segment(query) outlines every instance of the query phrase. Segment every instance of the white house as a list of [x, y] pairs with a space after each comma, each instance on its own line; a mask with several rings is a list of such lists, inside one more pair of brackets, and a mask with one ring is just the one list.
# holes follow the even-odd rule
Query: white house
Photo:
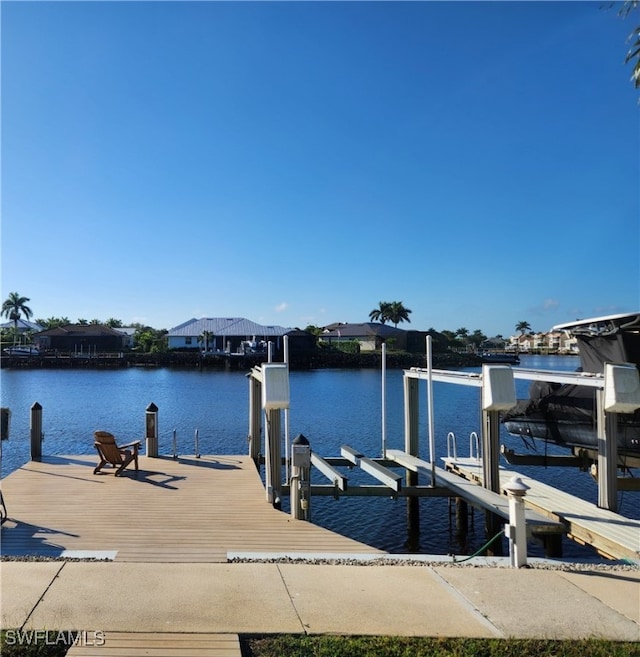
[[276, 343], [276, 348], [280, 348], [283, 336], [293, 329], [272, 325], [261, 325], [244, 318], [233, 317], [231, 318], [193, 318], [171, 329], [167, 335], [169, 349], [184, 349], [201, 350], [211, 353], [237, 353], [242, 351], [248, 342], [254, 350], [261, 343], [265, 344], [270, 341]]

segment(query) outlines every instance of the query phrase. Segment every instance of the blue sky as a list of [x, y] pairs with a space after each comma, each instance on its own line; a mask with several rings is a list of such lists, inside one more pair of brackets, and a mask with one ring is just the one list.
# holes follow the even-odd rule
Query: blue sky
[[28, 298], [35, 317], [111, 318], [167, 329], [195, 316], [243, 316], [261, 323], [291, 326], [365, 321], [380, 301], [401, 301], [413, 311], [405, 328], [467, 329], [508, 336], [520, 320], [539, 331], [578, 318], [640, 309], [639, 145], [638, 98], [624, 60], [634, 19], [624, 20], [598, 2], [280, 2], [2, 2], [2, 7], [2, 299], [14, 290]]

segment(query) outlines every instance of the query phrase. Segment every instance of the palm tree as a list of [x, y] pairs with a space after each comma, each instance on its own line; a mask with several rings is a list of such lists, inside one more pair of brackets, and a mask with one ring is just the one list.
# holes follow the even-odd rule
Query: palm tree
[[21, 296], [16, 292], [12, 292], [4, 302], [3, 302], [0, 314], [8, 318], [14, 322], [14, 346], [15, 346], [17, 334], [17, 324], [22, 314], [28, 320], [33, 314], [31, 309], [25, 304], [31, 300], [26, 297]]
[[373, 309], [369, 314], [369, 318], [373, 321], [378, 321], [384, 325], [389, 319], [389, 309], [391, 305], [389, 302], [381, 301], [380, 300], [378, 308]]
[[516, 324], [515, 329], [515, 330], [520, 332], [523, 337], [526, 331], [531, 331], [531, 327], [529, 323], [525, 321], [521, 321]]
[[[633, 62], [633, 67], [631, 79], [636, 89], [640, 89], [640, 26], [636, 26], [632, 31], [627, 40], [629, 41], [634, 40], [631, 47], [626, 56], [625, 63]], [[637, 0], [626, 0], [617, 14], [623, 17], [627, 17], [631, 12], [640, 8], [640, 2]]]
[[208, 330], [204, 330], [198, 338], [199, 343], [204, 345], [204, 353], [208, 352], [209, 346], [209, 340], [214, 334]]
[[409, 315], [412, 311], [404, 306], [402, 302], [395, 301], [388, 304], [387, 316], [388, 320], [392, 322], [395, 326], [397, 328], [398, 323], [406, 321], [410, 323]]

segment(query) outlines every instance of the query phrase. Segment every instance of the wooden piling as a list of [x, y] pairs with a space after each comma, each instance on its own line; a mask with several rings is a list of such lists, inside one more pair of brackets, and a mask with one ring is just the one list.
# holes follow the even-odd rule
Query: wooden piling
[[463, 498], [457, 497], [455, 502], [456, 534], [462, 538], [466, 538], [468, 531], [468, 504]]
[[42, 456], [42, 407], [37, 401], [31, 406], [30, 421], [30, 440], [31, 460], [39, 461]]
[[150, 457], [158, 457], [158, 408], [152, 401], [147, 408], [145, 414], [145, 427], [146, 449], [146, 455]]

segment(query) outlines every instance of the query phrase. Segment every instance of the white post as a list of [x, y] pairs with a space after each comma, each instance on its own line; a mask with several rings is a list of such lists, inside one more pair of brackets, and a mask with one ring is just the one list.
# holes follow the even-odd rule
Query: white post
[[386, 459], [386, 343], [382, 343], [382, 371], [381, 394], [381, 425], [382, 447], [382, 457]]
[[434, 485], [436, 480], [435, 475], [435, 439], [434, 420], [433, 397], [433, 385], [432, 362], [432, 338], [428, 335], [426, 339], [427, 377], [427, 392], [428, 416], [429, 451], [430, 455], [431, 471], [432, 481]]
[[[289, 408], [284, 408], [284, 423], [285, 445], [285, 481], [289, 481], [290, 458], [291, 460], [290, 447], [289, 420]], [[286, 334], [283, 339], [283, 347], [284, 363], [289, 365], [289, 342], [288, 337]]]
[[510, 564], [511, 567], [519, 568], [527, 565], [527, 544], [525, 511], [523, 498], [529, 488], [519, 477], [514, 476], [505, 487], [508, 496], [509, 510], [509, 524], [505, 528], [509, 542]]

